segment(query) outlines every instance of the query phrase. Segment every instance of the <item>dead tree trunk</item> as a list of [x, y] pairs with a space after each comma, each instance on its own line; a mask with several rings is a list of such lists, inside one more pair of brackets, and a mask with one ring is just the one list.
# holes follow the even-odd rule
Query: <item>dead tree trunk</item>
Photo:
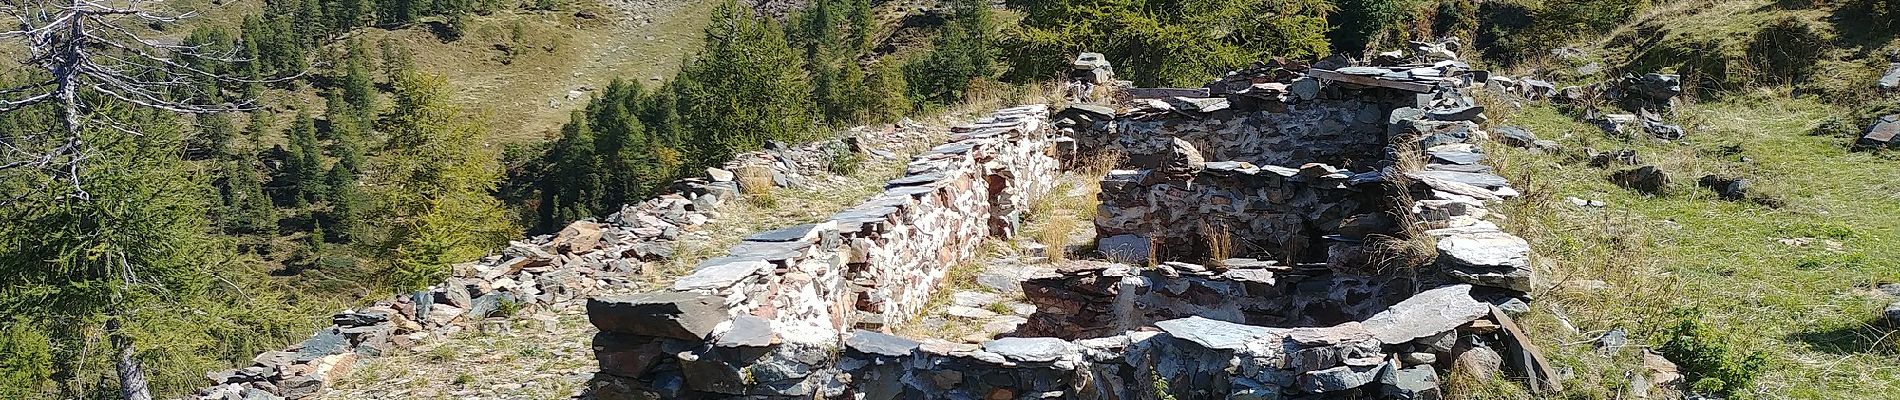
[[113, 316], [106, 324], [109, 340], [116, 353], [115, 363], [120, 385], [121, 400], [151, 400], [148, 381], [139, 362], [135, 357], [136, 349], [131, 339], [123, 330], [118, 319], [123, 316]]

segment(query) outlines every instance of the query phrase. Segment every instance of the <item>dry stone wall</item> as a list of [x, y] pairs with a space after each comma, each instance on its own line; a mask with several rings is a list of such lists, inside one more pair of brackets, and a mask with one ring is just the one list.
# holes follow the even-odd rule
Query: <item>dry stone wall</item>
[[[1528, 245], [1486, 221], [1486, 207], [1517, 192], [1482, 163], [1482, 110], [1462, 93], [1475, 80], [1459, 62], [1448, 61], [1425, 65], [1320, 69], [1282, 63], [1237, 73], [1205, 90], [1223, 97], [1150, 99], [1114, 106], [1080, 104], [1055, 114], [1054, 130], [1072, 139], [1041, 133], [1041, 108], [1009, 109], [922, 157], [882, 195], [822, 223], [762, 234], [663, 293], [594, 298], [589, 305], [600, 369], [587, 394], [599, 399], [1152, 399], [1440, 398], [1439, 382], [1454, 371], [1486, 378], [1502, 373], [1531, 383], [1533, 391], [1555, 389], [1554, 375], [1505, 310], [1521, 309], [1531, 282]], [[972, 247], [986, 235], [1009, 236], [1018, 210], [1045, 187], [1058, 159], [1113, 152], [1129, 155], [1127, 163], [1104, 179], [1100, 246], [1115, 260], [1115, 237], [1133, 235], [1170, 247], [1200, 239], [1212, 224], [1262, 258], [1222, 257], [1213, 245], [1183, 254], [1149, 250], [1144, 265], [1083, 261], [1022, 284], [1037, 313], [1010, 337], [974, 343], [908, 339], [877, 332], [882, 320], [908, 316], [921, 307], [949, 264], [970, 260]], [[1406, 263], [1407, 270], [1386, 269], [1370, 239], [1379, 234], [1403, 240], [1437, 238], [1435, 259]]]
[[777, 326], [811, 326], [836, 331], [860, 324], [879, 326], [887, 315], [903, 318], [916, 314], [952, 265], [973, 259], [982, 237], [1011, 235], [1030, 198], [1048, 190], [1058, 163], [1048, 152], [1052, 139], [1045, 126], [1046, 107], [1038, 105], [1004, 109], [975, 124], [954, 128], [952, 142], [925, 151], [908, 165], [906, 176], [889, 182], [885, 192], [826, 221], [754, 234], [729, 250], [727, 255], [700, 263], [692, 274], [678, 280], [671, 290], [720, 297], [732, 316], [751, 315], [770, 320]]
[[576, 221], [555, 234], [523, 238], [485, 258], [453, 266], [450, 279], [420, 291], [376, 300], [363, 307], [344, 310], [332, 316], [333, 325], [313, 333], [310, 338], [285, 349], [256, 355], [248, 366], [206, 373], [210, 384], [193, 395], [202, 399], [267, 399], [315, 397], [365, 359], [384, 356], [467, 329], [504, 329], [508, 317], [547, 308], [579, 306], [591, 294], [629, 286], [648, 263], [672, 258], [682, 243], [706, 240], [698, 228], [720, 215], [718, 209], [740, 192], [730, 168], [757, 167], [772, 171], [775, 185], [793, 187], [815, 184], [833, 157], [845, 152], [868, 158], [895, 158], [894, 152], [941, 133], [908, 123], [879, 130], [859, 127], [838, 138], [793, 146], [776, 143], [764, 150], [739, 154], [722, 169], [709, 169], [706, 176], [683, 179], [671, 185], [672, 192], [624, 207], [601, 222]]
[[[808, 396], [819, 390], [836, 391], [825, 374], [788, 373], [753, 377], [753, 382], [731, 379], [736, 372], [754, 365], [785, 366], [798, 372], [826, 368], [833, 359], [813, 355], [839, 346], [840, 333], [859, 326], [877, 328], [890, 318], [904, 319], [919, 312], [953, 265], [973, 260], [984, 237], [1011, 237], [1032, 199], [1049, 191], [1060, 166], [1053, 154], [1057, 142], [1046, 125], [1047, 106], [1033, 105], [1003, 109], [972, 124], [952, 128], [952, 140], [912, 159], [905, 176], [891, 181], [883, 193], [828, 220], [755, 234], [729, 250], [728, 255], [703, 262], [664, 293], [597, 298], [589, 303], [590, 318], [602, 332], [595, 343], [603, 373], [641, 384], [618, 391], [610, 385], [600, 393], [643, 393], [686, 398], [760, 393], [781, 396]], [[698, 349], [691, 356], [675, 356], [671, 348]], [[765, 352], [738, 349], [771, 345]]]

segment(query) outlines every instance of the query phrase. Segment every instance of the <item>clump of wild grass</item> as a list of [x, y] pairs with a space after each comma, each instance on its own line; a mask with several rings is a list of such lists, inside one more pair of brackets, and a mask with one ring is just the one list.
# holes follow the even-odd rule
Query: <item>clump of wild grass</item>
[[1234, 243], [1232, 237], [1231, 230], [1222, 223], [1209, 223], [1203, 222], [1199, 230], [1208, 254], [1206, 265], [1217, 267], [1224, 266], [1225, 260], [1232, 258], [1234, 251]]
[[776, 187], [771, 168], [759, 165], [747, 165], [737, 169], [735, 173], [741, 192], [753, 205], [765, 208], [775, 208], [778, 202], [775, 195]]

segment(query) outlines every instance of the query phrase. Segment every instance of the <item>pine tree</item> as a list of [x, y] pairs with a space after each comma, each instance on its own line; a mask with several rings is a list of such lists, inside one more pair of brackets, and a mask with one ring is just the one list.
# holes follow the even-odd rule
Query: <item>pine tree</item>
[[198, 150], [191, 153], [199, 153], [211, 158], [217, 158], [221, 159], [235, 156], [230, 147], [232, 139], [238, 135], [237, 129], [228, 115], [220, 113], [197, 116], [199, 123], [199, 133], [191, 142], [191, 147]]
[[289, 140], [291, 155], [286, 168], [290, 182], [293, 186], [295, 195], [300, 202], [318, 199], [324, 192], [321, 172], [322, 168], [320, 155], [321, 149], [316, 136], [316, 129], [314, 121], [307, 110], [300, 110], [291, 128], [286, 135]]
[[393, 239], [397, 282], [407, 290], [432, 284], [447, 276], [450, 264], [475, 258], [519, 234], [511, 215], [490, 193], [495, 189], [501, 173], [494, 147], [486, 146], [487, 133], [482, 123], [448, 103], [447, 83], [440, 77], [413, 72], [402, 75], [395, 85], [397, 111], [392, 117], [390, 155], [376, 158], [383, 163], [373, 169], [379, 173], [376, 197], [383, 208], [378, 215], [388, 215], [399, 232]]
[[582, 111], [575, 111], [570, 116], [570, 122], [563, 126], [561, 137], [555, 142], [550, 151], [552, 177], [543, 181], [543, 211], [537, 227], [537, 231], [549, 231], [566, 222], [594, 216], [601, 209], [598, 196], [604, 191], [594, 131]]
[[235, 157], [224, 162], [219, 171], [225, 186], [221, 190], [223, 197], [223, 226], [227, 231], [242, 233], [265, 233], [275, 231], [277, 218], [270, 198], [263, 188], [263, 182], [260, 171], [253, 167], [248, 157]]
[[975, 81], [990, 77], [994, 70], [996, 53], [993, 35], [993, 17], [986, 0], [952, 0], [953, 14], [946, 23], [939, 37], [934, 40], [932, 50], [905, 67], [912, 96], [917, 102], [942, 106], [963, 100]]
[[879, 64], [873, 73], [866, 77], [865, 89], [866, 93], [866, 122], [888, 123], [895, 122], [912, 111], [914, 107], [905, 93], [908, 86], [899, 63], [885, 62]]
[[358, 179], [355, 172], [349, 170], [349, 166], [340, 161], [327, 172], [325, 181], [330, 190], [325, 200], [329, 206], [328, 219], [332, 228], [329, 235], [330, 239], [347, 243], [354, 242], [361, 238], [363, 221], [367, 217], [364, 213], [366, 206], [364, 196], [358, 185]]
[[377, 93], [371, 76], [373, 63], [371, 53], [361, 40], [354, 39], [349, 42], [345, 72], [342, 82], [342, 101], [350, 109], [345, 115], [350, 116], [356, 128], [366, 130], [374, 120], [374, 115], [377, 110]]
[[[197, 358], [197, 348], [166, 348], [154, 333], [193, 328], [166, 322], [181, 319], [176, 305], [196, 303], [205, 297], [211, 275], [204, 270], [207, 247], [204, 193], [214, 192], [191, 177], [178, 151], [183, 145], [179, 119], [148, 122], [148, 114], [102, 107], [89, 112], [114, 114], [114, 118], [140, 130], [140, 135], [126, 135], [112, 128], [87, 126], [83, 133], [92, 150], [77, 180], [89, 199], [79, 202], [62, 192], [40, 190], [18, 191], [45, 177], [12, 175], [0, 181], [0, 189], [16, 201], [0, 208], [0, 277], [0, 314], [15, 322], [22, 318], [59, 322], [40, 325], [52, 341], [52, 369], [79, 393], [121, 392], [128, 397], [144, 397], [147, 381], [160, 391], [179, 391], [197, 372], [179, 375], [178, 370], [162, 368], [146, 370], [136, 360]], [[115, 379], [97, 367], [116, 362], [121, 366]], [[27, 396], [19, 398], [77, 397], [72, 393], [60, 396]], [[100, 352], [100, 345], [109, 341], [112, 351]], [[135, 350], [132, 343], [144, 343], [143, 350]]]
[[328, 13], [329, 18], [328, 25], [332, 34], [340, 34], [345, 33], [354, 28], [361, 26], [365, 16], [371, 15], [371, 0], [331, 0]]
[[637, 196], [644, 193], [642, 182], [646, 175], [644, 170], [649, 163], [645, 153], [648, 140], [646, 129], [630, 108], [638, 105], [643, 93], [639, 86], [617, 79], [610, 83], [594, 113], [594, 121], [591, 126], [595, 132], [593, 156], [597, 158], [597, 166], [602, 171], [599, 191], [595, 192], [601, 198], [593, 204], [593, 212], [610, 212]]
[[682, 119], [690, 134], [688, 138], [698, 152], [693, 158], [708, 160], [727, 159], [733, 154], [760, 148], [766, 140], [795, 140], [807, 137], [815, 130], [809, 81], [798, 53], [790, 48], [776, 22], [756, 16], [749, 8], [727, 0], [715, 9], [712, 22], [707, 29], [705, 46], [694, 60], [682, 69], [675, 83]]

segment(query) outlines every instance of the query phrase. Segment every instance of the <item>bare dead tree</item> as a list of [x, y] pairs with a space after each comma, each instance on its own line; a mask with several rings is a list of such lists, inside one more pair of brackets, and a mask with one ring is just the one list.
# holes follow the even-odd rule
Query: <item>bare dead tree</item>
[[[117, 119], [106, 108], [144, 109], [183, 114], [202, 114], [250, 110], [250, 100], [217, 104], [196, 104], [192, 99], [217, 97], [203, 94], [204, 82], [223, 84], [265, 83], [292, 79], [296, 76], [260, 81], [214, 73], [184, 59], [240, 63], [234, 49], [219, 50], [158, 40], [150, 26], [174, 23], [192, 14], [163, 15], [146, 9], [144, 0], [9, 0], [0, 5], [0, 13], [13, 18], [18, 24], [15, 30], [0, 32], [0, 39], [24, 51], [19, 69], [27, 71], [27, 83], [0, 89], [0, 114], [13, 113], [37, 106], [57, 113], [58, 125], [41, 130], [0, 134], [0, 172], [42, 174], [40, 193], [64, 193], [54, 197], [66, 201], [90, 201], [81, 173], [88, 159], [100, 155], [88, 142], [89, 135], [143, 135], [138, 124]], [[122, 399], [151, 400], [146, 377], [135, 357], [134, 344], [121, 330], [130, 314], [115, 293], [106, 328], [115, 352]], [[133, 265], [117, 265], [119, 279], [129, 288], [140, 284]]]
[[19, 63], [40, 78], [21, 85], [0, 89], [0, 113], [8, 113], [39, 104], [55, 104], [61, 130], [0, 138], [0, 170], [32, 169], [70, 185], [71, 196], [82, 200], [90, 197], [81, 184], [80, 167], [92, 153], [81, 133], [95, 127], [130, 135], [141, 135], [136, 126], [96, 111], [107, 103], [184, 114], [203, 114], [250, 110], [251, 100], [213, 104], [197, 104], [188, 100], [201, 92], [200, 83], [269, 83], [295, 77], [255, 80], [211, 72], [181, 60], [185, 58], [223, 62], [241, 62], [232, 48], [218, 51], [202, 46], [190, 46], [148, 38], [146, 26], [175, 23], [192, 15], [163, 15], [144, 9], [142, 0], [14, 0], [0, 6], [0, 12], [18, 21], [18, 29], [0, 33], [0, 37], [24, 48], [27, 57]]

